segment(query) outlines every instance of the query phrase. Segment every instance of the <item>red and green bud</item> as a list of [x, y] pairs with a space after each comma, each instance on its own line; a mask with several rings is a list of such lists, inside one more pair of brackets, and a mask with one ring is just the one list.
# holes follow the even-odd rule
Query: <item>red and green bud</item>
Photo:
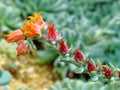
[[77, 50], [76, 50], [74, 54], [74, 58], [76, 62], [83, 61], [84, 61], [84, 57], [81, 51], [79, 49]]
[[58, 31], [54, 29], [54, 24], [49, 24], [48, 27], [49, 31], [46, 37], [46, 40], [51, 41], [55, 41], [59, 40], [59, 38]]
[[59, 49], [62, 54], [68, 54], [70, 49], [69, 48], [67, 44], [62, 40], [60, 41], [59, 42], [60, 48]]
[[120, 71], [118, 71], [118, 76], [120, 79]]
[[98, 66], [98, 64], [93, 64], [92, 62], [88, 61], [86, 62], [87, 66], [87, 69], [89, 72], [96, 71], [96, 70]]
[[113, 70], [110, 68], [105, 67], [107, 66], [102, 66], [102, 70], [104, 74], [105, 77], [109, 79], [111, 78], [113, 74]]

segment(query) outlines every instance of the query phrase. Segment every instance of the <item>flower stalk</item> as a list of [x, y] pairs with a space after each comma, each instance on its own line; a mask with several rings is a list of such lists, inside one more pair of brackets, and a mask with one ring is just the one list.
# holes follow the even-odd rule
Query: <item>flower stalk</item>
[[[35, 13], [34, 16], [29, 16], [29, 21], [25, 22], [23, 27], [19, 29], [14, 31], [6, 36], [8, 43], [15, 42], [18, 44], [17, 50], [18, 52], [17, 56], [27, 53], [29, 51], [35, 53], [36, 48], [32, 40], [32, 39], [36, 39], [37, 40], [42, 39], [43, 43], [45, 44], [55, 51], [60, 55], [58, 56], [67, 57], [71, 58], [71, 60], [66, 60], [64, 59], [60, 61], [63, 62], [73, 64], [78, 68], [80, 68], [76, 70], [82, 70], [79, 72], [82, 73], [87, 73], [91, 75], [89, 76], [97, 76], [99, 81], [99, 77], [103, 76], [105, 78], [109, 80], [113, 78], [113, 77], [117, 77], [118, 79], [116, 80], [119, 80], [120, 76], [120, 70], [117, 71], [117, 75], [116, 76], [114, 72], [116, 70], [112, 64], [108, 67], [107, 65], [101, 65], [100, 61], [99, 60], [98, 64], [94, 63], [94, 60], [88, 60], [88, 58], [86, 58], [80, 49], [78, 49], [71, 53], [73, 54], [71, 56], [70, 53], [71, 49], [64, 40], [60, 38], [58, 31], [54, 28], [54, 24], [47, 24], [42, 18], [41, 13]], [[27, 43], [24, 42], [27, 41]], [[80, 71], [76, 71], [78, 72]]]

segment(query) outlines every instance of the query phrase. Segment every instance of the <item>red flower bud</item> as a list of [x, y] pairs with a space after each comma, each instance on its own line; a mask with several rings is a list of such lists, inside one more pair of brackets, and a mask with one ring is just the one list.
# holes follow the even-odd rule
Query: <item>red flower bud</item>
[[59, 41], [60, 48], [59, 49], [62, 54], [66, 54], [69, 53], [69, 48], [65, 42], [61, 40], [62, 41]]
[[17, 42], [18, 46], [16, 49], [17, 49], [17, 54], [18, 56], [27, 52], [28, 50], [28, 46], [27, 42], [26, 44], [24, 40], [21, 40]]
[[79, 49], [77, 50], [76, 50], [74, 54], [74, 58], [76, 62], [83, 61], [84, 61], [84, 57], [81, 51]]
[[118, 76], [120, 79], [120, 71], [118, 71]]
[[112, 77], [113, 73], [112, 69], [108, 68], [107, 68], [104, 66], [102, 66], [102, 69], [105, 77], [109, 79]]
[[99, 64], [94, 65], [92, 62], [88, 61], [86, 62], [87, 66], [87, 69], [89, 72], [94, 71], [97, 69], [98, 65]]
[[7, 35], [4, 36], [8, 38], [7, 39], [8, 43], [13, 42], [14, 42], [18, 41], [24, 38], [23, 32], [20, 30], [16, 30], [11, 33]]
[[54, 24], [49, 24], [48, 27], [49, 31], [47, 36], [46, 37], [47, 40], [50, 41], [56, 41], [60, 38], [59, 37], [57, 30], [54, 29]]
[[104, 74], [109, 80], [112, 76], [112, 69], [107, 69], [104, 73]]
[[106, 66], [102, 66], [102, 71], [106, 72], [105, 71], [107, 70]]

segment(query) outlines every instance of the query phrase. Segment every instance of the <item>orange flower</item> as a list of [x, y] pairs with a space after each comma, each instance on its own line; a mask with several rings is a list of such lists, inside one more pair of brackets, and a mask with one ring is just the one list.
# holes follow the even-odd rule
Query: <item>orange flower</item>
[[40, 28], [39, 25], [29, 22], [24, 22], [24, 27], [20, 29], [25, 33], [23, 34], [27, 35], [28, 37], [32, 37], [31, 38], [36, 36], [40, 34], [41, 34]]
[[17, 49], [17, 54], [18, 56], [27, 52], [28, 52], [28, 43], [27, 43], [23, 40], [21, 40], [17, 42], [18, 46], [16, 49]]
[[41, 16], [41, 13], [34, 13], [34, 14], [33, 18], [32, 16], [27, 17], [31, 20], [30, 21], [35, 23], [39, 25], [40, 25], [40, 29], [46, 29], [47, 27], [47, 25], [44, 21]]
[[13, 42], [14, 42], [24, 39], [24, 35], [22, 31], [20, 30], [16, 30], [11, 33], [7, 35], [4, 36], [8, 38], [7, 39], [8, 43]]

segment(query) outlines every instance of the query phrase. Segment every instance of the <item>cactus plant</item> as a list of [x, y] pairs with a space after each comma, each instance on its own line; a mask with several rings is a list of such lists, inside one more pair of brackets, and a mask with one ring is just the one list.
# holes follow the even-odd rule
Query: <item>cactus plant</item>
[[58, 81], [58, 83], [57, 81], [55, 85], [50, 87], [50, 90], [119, 90], [120, 88], [120, 83], [119, 85], [120, 82], [112, 82], [108, 84], [104, 85], [104, 84], [98, 81], [96, 82], [84, 82], [80, 80], [72, 80], [66, 79], [68, 80], [64, 79], [62, 82], [62, 83]]

